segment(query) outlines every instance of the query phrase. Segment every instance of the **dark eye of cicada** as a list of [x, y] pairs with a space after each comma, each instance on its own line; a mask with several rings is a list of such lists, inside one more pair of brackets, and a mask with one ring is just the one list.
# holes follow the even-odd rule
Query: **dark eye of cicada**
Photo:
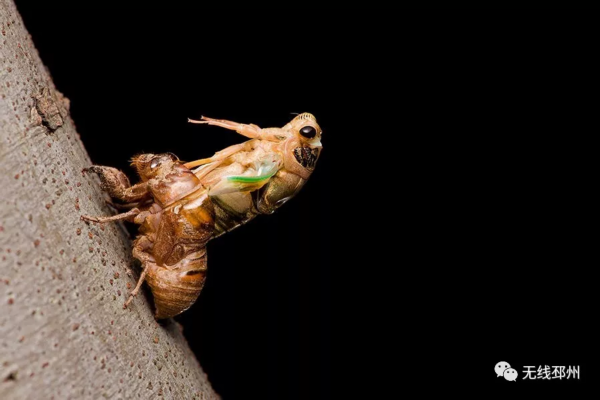
[[316, 129], [313, 127], [309, 125], [300, 129], [300, 134], [306, 138], [310, 139], [315, 137], [317, 133]]
[[153, 169], [157, 167], [161, 164], [162, 160], [161, 161], [160, 157], [156, 157], [151, 161], [150, 168]]

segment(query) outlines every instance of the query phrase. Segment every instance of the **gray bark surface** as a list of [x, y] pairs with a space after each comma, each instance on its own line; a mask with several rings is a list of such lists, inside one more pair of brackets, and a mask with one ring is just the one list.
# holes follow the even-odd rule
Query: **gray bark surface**
[[179, 325], [171, 320], [160, 324], [154, 320], [151, 299], [140, 294], [126, 310], [122, 306], [140, 273], [131, 256], [130, 239], [122, 225], [112, 223], [101, 226], [80, 221], [80, 215], [107, 215], [111, 213], [95, 177], [83, 174], [81, 170], [91, 164], [69, 114], [69, 101], [56, 90], [12, 1], [0, 0], [0, 399], [164, 398], [168, 399], [217, 398], [183, 336]]

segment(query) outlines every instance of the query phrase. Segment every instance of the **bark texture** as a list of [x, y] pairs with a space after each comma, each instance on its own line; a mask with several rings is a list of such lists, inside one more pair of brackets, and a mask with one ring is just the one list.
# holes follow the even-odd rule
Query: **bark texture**
[[143, 295], [138, 296], [127, 311], [122, 306], [140, 274], [131, 257], [130, 240], [122, 226], [117, 224], [95, 225], [80, 221], [81, 214], [110, 215], [95, 177], [83, 174], [82, 169], [91, 163], [69, 116], [69, 101], [56, 90], [11, 0], [0, 0], [0, 395], [0, 399], [164, 398], [169, 399], [216, 398], [204, 373], [184, 339], [178, 324], [172, 321], [159, 325], [153, 318], [151, 300]]

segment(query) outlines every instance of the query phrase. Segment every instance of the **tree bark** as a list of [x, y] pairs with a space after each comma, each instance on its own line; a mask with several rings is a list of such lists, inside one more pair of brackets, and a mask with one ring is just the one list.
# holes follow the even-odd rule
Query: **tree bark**
[[134, 267], [128, 235], [121, 224], [89, 225], [79, 219], [82, 214], [110, 215], [96, 178], [81, 172], [91, 163], [69, 116], [69, 101], [56, 90], [12, 1], [0, 0], [0, 348], [0, 399], [159, 398], [172, 399], [217, 398], [183, 336], [179, 325], [171, 320], [159, 325], [153, 318], [151, 300], [142, 295], [136, 297], [129, 309], [123, 309], [123, 304], [139, 276], [139, 270]]

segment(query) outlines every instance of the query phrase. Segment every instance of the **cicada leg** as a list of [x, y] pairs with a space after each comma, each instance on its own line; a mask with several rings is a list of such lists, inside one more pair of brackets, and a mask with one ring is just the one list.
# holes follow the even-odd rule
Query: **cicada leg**
[[113, 221], [126, 220], [130, 222], [135, 222], [136, 216], [142, 212], [137, 208], [133, 208], [127, 212], [108, 217], [96, 217], [84, 215], [81, 216], [81, 220], [95, 222], [100, 223], [104, 223]]
[[134, 242], [133, 249], [133, 257], [141, 261], [143, 269], [137, 282], [136, 286], [130, 294], [129, 298], [124, 304], [123, 308], [127, 308], [127, 307], [138, 293], [148, 273], [149, 268], [151, 263], [155, 263], [154, 257], [149, 254], [148, 251], [152, 246], [152, 242], [145, 236], [141, 236]]
[[150, 195], [148, 188], [147, 182], [144, 182], [131, 186], [129, 180], [125, 174], [119, 170], [115, 168], [103, 166], [97, 166], [95, 165], [89, 168], [83, 170], [96, 173], [100, 177], [102, 191], [103, 190], [108, 193], [111, 198], [120, 200], [126, 203], [138, 202], [147, 199]]
[[148, 272], [149, 265], [146, 262], [143, 266], [143, 269], [136, 286], [130, 294], [129, 298], [128, 299], [124, 304], [123, 308], [127, 308], [133, 299], [138, 293], [143, 283]]
[[214, 119], [203, 116], [202, 115], [201, 120], [196, 120], [188, 119], [188, 122], [196, 124], [205, 124], [217, 126], [222, 127], [226, 129], [233, 130], [246, 137], [251, 138], [259, 138], [261, 134], [261, 128], [256, 125], [252, 124], [242, 124], [227, 120]]

